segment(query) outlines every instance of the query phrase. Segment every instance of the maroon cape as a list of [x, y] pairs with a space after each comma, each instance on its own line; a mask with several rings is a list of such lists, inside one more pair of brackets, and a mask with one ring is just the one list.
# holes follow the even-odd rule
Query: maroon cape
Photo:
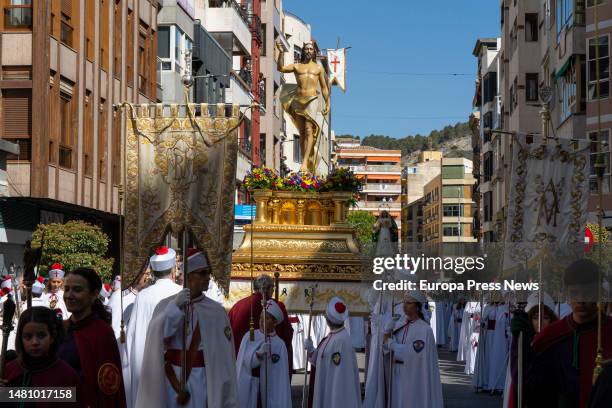
[[[255, 293], [250, 296], [239, 301], [233, 306], [229, 312], [229, 317], [230, 323], [234, 336], [236, 355], [238, 355], [240, 344], [244, 335], [249, 331], [249, 328], [252, 306], [254, 325], [255, 330], [259, 328], [259, 319], [262, 309], [261, 301], [262, 297], [261, 293]], [[278, 303], [283, 313], [284, 319], [276, 328], [276, 333], [284, 342], [286, 346], [288, 355], [288, 359], [290, 374], [292, 370], [293, 354], [292, 345], [293, 329], [289, 320], [285, 305], [279, 301]]]
[[[93, 408], [117, 407], [122, 408], [126, 406], [120, 356], [114, 333], [112, 327], [94, 314], [76, 323], [69, 323], [68, 335], [73, 337], [80, 364], [80, 372], [83, 384], [82, 399], [84, 405]], [[70, 353], [70, 350], [60, 347], [60, 358], [63, 352]]]
[[[536, 355], [542, 356], [548, 352], [554, 353], [556, 345], [566, 341], [573, 341], [572, 338], [576, 338], [577, 344], [573, 346], [578, 348], [577, 360], [579, 363], [579, 407], [586, 407], [593, 383], [593, 373], [595, 366], [595, 361], [597, 345], [597, 320], [581, 325], [574, 322], [571, 314], [562, 319], [547, 326], [540, 334], [536, 336], [532, 344], [533, 350]], [[609, 359], [612, 355], [612, 318], [607, 317], [603, 319], [602, 334], [603, 356], [604, 360]], [[557, 360], [564, 357], [557, 355], [551, 355], [550, 358]]]
[[[24, 386], [31, 387], [76, 387], [76, 394], [77, 402], [38, 402], [24, 405], [42, 408], [81, 407], [81, 382], [76, 372], [66, 363], [59, 359], [57, 359], [45, 368], [30, 372], [31, 378], [27, 384], [23, 385], [24, 377], [24, 370], [17, 360], [13, 360], [6, 365], [5, 377], [9, 387], [20, 387]], [[7, 407], [14, 405], [11, 404], [2, 405]], [[16, 407], [20, 404], [14, 404]]]

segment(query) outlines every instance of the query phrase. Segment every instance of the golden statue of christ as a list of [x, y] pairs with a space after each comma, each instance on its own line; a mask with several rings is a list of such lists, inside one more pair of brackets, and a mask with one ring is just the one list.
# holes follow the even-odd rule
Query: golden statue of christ
[[321, 126], [323, 122], [323, 117], [329, 113], [329, 90], [325, 70], [316, 60], [315, 46], [312, 42], [304, 43], [300, 63], [296, 63], [285, 66], [283, 64], [283, 51], [281, 45], [277, 42], [276, 47], [279, 52], [277, 63], [278, 70], [283, 73], [294, 73], [297, 84], [285, 84], [281, 90], [280, 100], [284, 110], [288, 113], [300, 134], [300, 146], [302, 154], [302, 162], [300, 171], [315, 173], [317, 164], [318, 139], [321, 132]]

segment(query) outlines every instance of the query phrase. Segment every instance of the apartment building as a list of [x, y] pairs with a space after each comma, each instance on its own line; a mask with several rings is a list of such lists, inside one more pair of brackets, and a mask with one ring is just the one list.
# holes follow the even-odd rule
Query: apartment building
[[[143, 0], [139, 1], [115, 0], [85, 1], [63, 0], [28, 2], [2, 2], [4, 19], [0, 22], [0, 120], [2, 124], [1, 138], [19, 144], [19, 154], [7, 154], [9, 197], [0, 204], [4, 240], [0, 245], [5, 265], [22, 263], [24, 243], [38, 223], [83, 219], [99, 225], [111, 236], [112, 246], [117, 240], [118, 186], [121, 174], [120, 151], [120, 122], [118, 113], [113, 110], [113, 104], [125, 101], [135, 103], [153, 103], [159, 99], [156, 70], [157, 26], [158, 1]], [[119, 253], [115, 245], [110, 253]]]
[[423, 242], [432, 245], [445, 243], [470, 242], [476, 242], [472, 230], [473, 219], [472, 214], [474, 202], [472, 196], [473, 187], [475, 180], [472, 174], [472, 161], [464, 158], [443, 158], [441, 164], [441, 173], [424, 186], [424, 194], [422, 207], [423, 217]]
[[[587, 136], [590, 140], [605, 141], [609, 144], [603, 148], [606, 166], [603, 183], [603, 207], [606, 213], [604, 224], [609, 230], [612, 226], [612, 218], [608, 218], [612, 209], [612, 192], [610, 176], [610, 134], [612, 127], [612, 99], [610, 99], [610, 43], [612, 32], [612, 2], [599, 0], [587, 0], [586, 5], [585, 43], [586, 53], [585, 63], [586, 79], [585, 89], [586, 98], [586, 130]], [[591, 158], [591, 175], [590, 182], [592, 195], [589, 204], [589, 220], [593, 222], [597, 220], [596, 212], [598, 199], [597, 194], [597, 182], [593, 165], [596, 158], [597, 148], [593, 146]], [[599, 62], [599, 82], [596, 74], [596, 66]], [[597, 95], [597, 84], [599, 84], [599, 99]], [[595, 52], [598, 45], [600, 52]]]
[[[286, 65], [300, 62], [303, 44], [310, 41], [315, 42], [315, 49], [319, 63], [323, 66], [327, 73], [329, 73], [329, 66], [325, 56], [323, 56], [312, 36], [311, 31], [311, 26], [297, 16], [285, 11], [284, 26], [284, 30], [289, 46], [289, 52], [285, 53], [284, 58], [284, 64]], [[300, 136], [298, 131], [289, 117], [285, 114], [286, 132], [287, 139], [282, 144], [282, 151], [281, 156], [286, 157], [285, 164], [289, 171], [299, 171], [302, 160], [302, 154], [300, 146]], [[331, 164], [331, 140], [332, 132], [329, 121], [333, 107], [331, 108], [329, 116], [323, 119], [323, 124], [321, 128], [321, 133], [317, 142], [317, 149], [319, 158], [316, 173], [323, 176], [329, 172]], [[289, 74], [283, 74], [285, 83], [290, 84], [295, 84], [296, 82], [293, 72]]]
[[387, 210], [401, 229], [401, 156], [401, 150], [384, 150], [366, 146], [356, 145], [360, 140], [356, 138], [352, 139], [338, 137], [335, 144], [335, 159], [337, 167], [345, 167], [351, 169], [364, 183], [357, 206], [354, 210], [364, 210], [369, 211], [378, 216], [382, 210]]
[[260, 65], [261, 73], [259, 81], [259, 86], [262, 93], [260, 102], [265, 108], [261, 115], [260, 138], [260, 148], [262, 163], [266, 166], [274, 169], [280, 173], [281, 167], [281, 154], [282, 146], [291, 142], [287, 140], [285, 114], [278, 100], [280, 88], [285, 83], [284, 76], [277, 70], [277, 65], [275, 49], [277, 41], [282, 44], [282, 48], [286, 53], [290, 51], [290, 46], [285, 36], [284, 29], [284, 14], [281, 0], [270, 0], [262, 2], [261, 9], [262, 28], [263, 38]]
[[424, 188], [432, 179], [440, 174], [441, 169], [442, 151], [424, 151], [419, 154], [418, 162], [404, 167], [402, 171], [401, 186], [401, 223], [404, 227], [402, 229], [402, 242], [422, 242], [422, 227], [422, 216]]
[[493, 175], [496, 164], [500, 164], [501, 158], [497, 157], [503, 136], [493, 140], [494, 135], [488, 129], [502, 129], [501, 102], [499, 76], [502, 62], [500, 58], [501, 38], [482, 38], [477, 40], [473, 52], [478, 61], [477, 70], [477, 85], [473, 106], [480, 120], [479, 130], [477, 138], [473, 139], [474, 161], [478, 163], [479, 173], [476, 186], [477, 190], [476, 201], [480, 203], [480, 209], [475, 208], [479, 231], [475, 231], [477, 235], [482, 237], [484, 242], [497, 241], [497, 233], [494, 228], [493, 219], [493, 214], [502, 210], [503, 204], [501, 194], [502, 188], [498, 178]]
[[402, 217], [401, 240], [402, 243], [420, 243], [424, 241], [423, 230], [423, 198], [419, 198], [402, 208]]

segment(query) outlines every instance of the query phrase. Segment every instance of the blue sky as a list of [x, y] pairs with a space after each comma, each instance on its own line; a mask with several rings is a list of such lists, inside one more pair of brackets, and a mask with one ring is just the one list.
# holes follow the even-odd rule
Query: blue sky
[[[415, 133], [427, 134], [432, 130], [467, 119], [471, 110], [477, 61], [471, 54], [477, 38], [499, 36], [500, 25], [498, 0], [283, 0], [284, 9], [298, 16], [311, 25], [314, 37], [321, 48], [335, 48], [338, 36], [341, 46], [353, 46], [347, 53], [347, 92], [343, 94], [336, 86], [332, 95], [332, 125], [337, 134], [351, 134], [365, 136], [372, 133], [400, 137]], [[431, 75], [438, 73], [454, 73], [470, 75]], [[403, 75], [402, 73], [420, 74], [416, 75]]]

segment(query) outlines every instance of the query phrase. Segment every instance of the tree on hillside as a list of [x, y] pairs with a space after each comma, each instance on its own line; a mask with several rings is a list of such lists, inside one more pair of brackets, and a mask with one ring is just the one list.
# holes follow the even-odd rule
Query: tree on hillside
[[66, 272], [82, 267], [90, 267], [97, 271], [104, 282], [109, 282], [112, 277], [112, 270], [114, 259], [106, 257], [109, 241], [107, 235], [98, 227], [82, 221], [70, 221], [64, 224], [39, 224], [33, 233], [32, 240], [32, 247], [40, 247], [44, 235], [44, 242], [42, 250], [41, 266], [39, 273], [46, 277], [49, 268], [53, 263], [58, 262], [62, 264]]

